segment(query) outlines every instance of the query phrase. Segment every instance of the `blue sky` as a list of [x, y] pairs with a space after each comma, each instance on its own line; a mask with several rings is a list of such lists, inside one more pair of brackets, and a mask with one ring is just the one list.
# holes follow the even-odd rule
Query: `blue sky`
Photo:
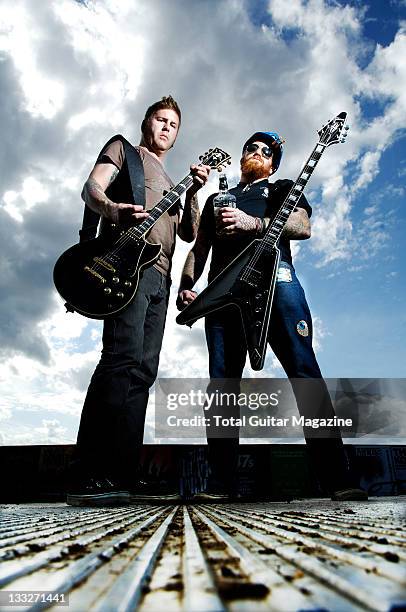
[[[52, 267], [58, 255], [76, 241], [82, 213], [80, 190], [103, 143], [119, 131], [136, 144], [145, 107], [170, 92], [183, 107], [182, 129], [174, 149], [168, 157], [167, 170], [176, 182], [183, 177], [192, 161], [211, 146], [224, 147], [234, 158], [228, 172], [229, 184], [236, 184], [241, 143], [257, 129], [276, 130], [286, 139], [284, 160], [275, 178], [295, 178], [316, 143], [318, 128], [337, 113], [347, 110], [351, 127], [347, 142], [327, 149], [310, 181], [306, 193], [313, 208], [311, 240], [294, 244], [295, 265], [312, 309], [315, 326], [315, 347], [325, 377], [405, 377], [405, 281], [404, 262], [406, 153], [405, 149], [406, 85], [406, 0], [360, 2], [320, 0], [224, 0], [220, 1], [166, 0], [104, 0], [80, 2], [73, 0], [4, 0], [0, 9], [0, 79], [3, 96], [0, 178], [0, 240], [3, 247], [0, 257], [0, 444], [65, 443], [74, 441], [87, 384], [99, 356], [101, 324], [76, 315], [66, 315], [52, 284]], [[176, 326], [174, 302], [180, 271], [189, 246], [179, 241], [174, 259], [172, 295], [160, 366], [160, 376], [207, 377], [207, 356], [201, 322], [190, 331]], [[280, 366], [269, 351], [262, 376], [284, 376]], [[214, 175], [200, 195], [200, 203], [217, 188], [217, 179]], [[152, 410], [148, 417], [146, 440], [153, 441]], [[256, 375], [247, 366], [245, 376]]]

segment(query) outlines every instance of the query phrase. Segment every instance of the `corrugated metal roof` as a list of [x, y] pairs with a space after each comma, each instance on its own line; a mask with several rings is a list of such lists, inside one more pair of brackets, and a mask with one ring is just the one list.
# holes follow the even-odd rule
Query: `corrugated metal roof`
[[[297, 500], [290, 503], [266, 503], [171, 506], [153, 506], [145, 504], [111, 508], [75, 508], [60, 504], [1, 505], [0, 548], [0, 592], [4, 604], [4, 591], [51, 591], [69, 595], [69, 611], [96, 610], [197, 610], [366, 610], [383, 611], [403, 605], [406, 610], [406, 551], [404, 498], [377, 498], [368, 502], [333, 502], [325, 500]], [[49, 606], [49, 602], [38, 602], [34, 610]]]

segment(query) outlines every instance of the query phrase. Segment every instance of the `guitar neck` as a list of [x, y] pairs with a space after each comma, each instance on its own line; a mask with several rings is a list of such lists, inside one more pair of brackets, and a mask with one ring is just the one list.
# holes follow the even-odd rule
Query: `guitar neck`
[[290, 215], [294, 210], [301, 195], [306, 185], [326, 148], [326, 145], [318, 142], [312, 152], [302, 169], [296, 181], [291, 188], [275, 217], [269, 225], [265, 234], [261, 242], [265, 248], [273, 248], [279, 240], [283, 229]]
[[186, 190], [192, 185], [193, 181], [192, 175], [188, 174], [149, 211], [149, 217], [140, 224], [129, 229], [125, 232], [125, 236], [133, 239], [138, 240], [144, 236], [148, 232], [164, 213], [168, 211], [177, 201]]

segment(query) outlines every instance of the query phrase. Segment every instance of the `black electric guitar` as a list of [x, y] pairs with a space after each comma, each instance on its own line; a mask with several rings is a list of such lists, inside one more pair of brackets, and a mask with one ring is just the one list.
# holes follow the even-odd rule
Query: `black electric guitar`
[[[162, 248], [160, 244], [149, 243], [144, 237], [163, 214], [171, 208], [185, 191], [192, 185], [193, 176], [189, 174], [149, 211], [149, 217], [139, 224], [124, 230], [117, 229], [112, 231], [113, 239], [108, 231], [109, 236], [101, 235], [91, 240], [74, 245], [62, 254], [57, 261], [54, 268], [54, 282], [57, 290], [66, 302], [67, 311], [75, 311], [92, 319], [103, 319], [116, 314], [125, 309], [134, 298], [143, 269], [157, 261]], [[222, 149], [211, 149], [199, 158], [200, 163], [221, 171], [223, 165], [230, 162], [230, 156]]]
[[277, 245], [284, 227], [325, 149], [334, 143], [344, 142], [349, 127], [345, 127], [346, 113], [342, 112], [324, 126], [318, 132], [319, 140], [295, 182], [271, 223], [262, 239], [254, 239], [178, 316], [176, 320], [179, 324], [191, 325], [200, 318], [216, 310], [230, 306], [239, 308], [241, 316], [251, 365], [254, 370], [261, 370], [265, 359], [271, 310], [280, 256], [280, 252]]

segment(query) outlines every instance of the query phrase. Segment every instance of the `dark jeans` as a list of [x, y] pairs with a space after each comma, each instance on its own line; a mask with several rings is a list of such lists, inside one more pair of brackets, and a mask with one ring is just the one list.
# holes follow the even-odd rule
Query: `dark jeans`
[[[318, 365], [312, 346], [312, 319], [305, 295], [292, 266], [285, 262], [280, 263], [272, 310], [268, 341], [290, 380], [295, 396], [299, 413], [306, 418], [331, 418], [335, 415], [329, 394]], [[237, 308], [230, 307], [206, 316], [206, 339], [209, 352], [210, 392], [221, 391], [238, 393], [247, 353], [240, 315]], [[325, 432], [325, 437], [313, 438], [314, 431], [305, 428], [304, 433], [310, 458], [323, 488], [330, 491], [351, 486], [348, 464], [339, 430], [334, 427]], [[210, 465], [214, 486], [231, 487], [232, 476], [235, 472], [238, 455], [238, 428], [228, 429], [226, 437], [222, 438], [207, 428]], [[236, 415], [237, 407], [226, 407], [221, 410], [224, 417]], [[220, 390], [217, 379], [222, 379]]]
[[92, 475], [109, 476], [130, 487], [135, 480], [143, 438], [145, 418], [150, 386], [154, 383], [157, 373], [165, 323], [169, 294], [170, 280], [152, 267], [144, 271], [134, 299], [130, 305], [116, 317], [104, 320], [103, 345], [101, 358], [92, 377], [83, 408], [77, 440], [77, 457], [84, 472]]

